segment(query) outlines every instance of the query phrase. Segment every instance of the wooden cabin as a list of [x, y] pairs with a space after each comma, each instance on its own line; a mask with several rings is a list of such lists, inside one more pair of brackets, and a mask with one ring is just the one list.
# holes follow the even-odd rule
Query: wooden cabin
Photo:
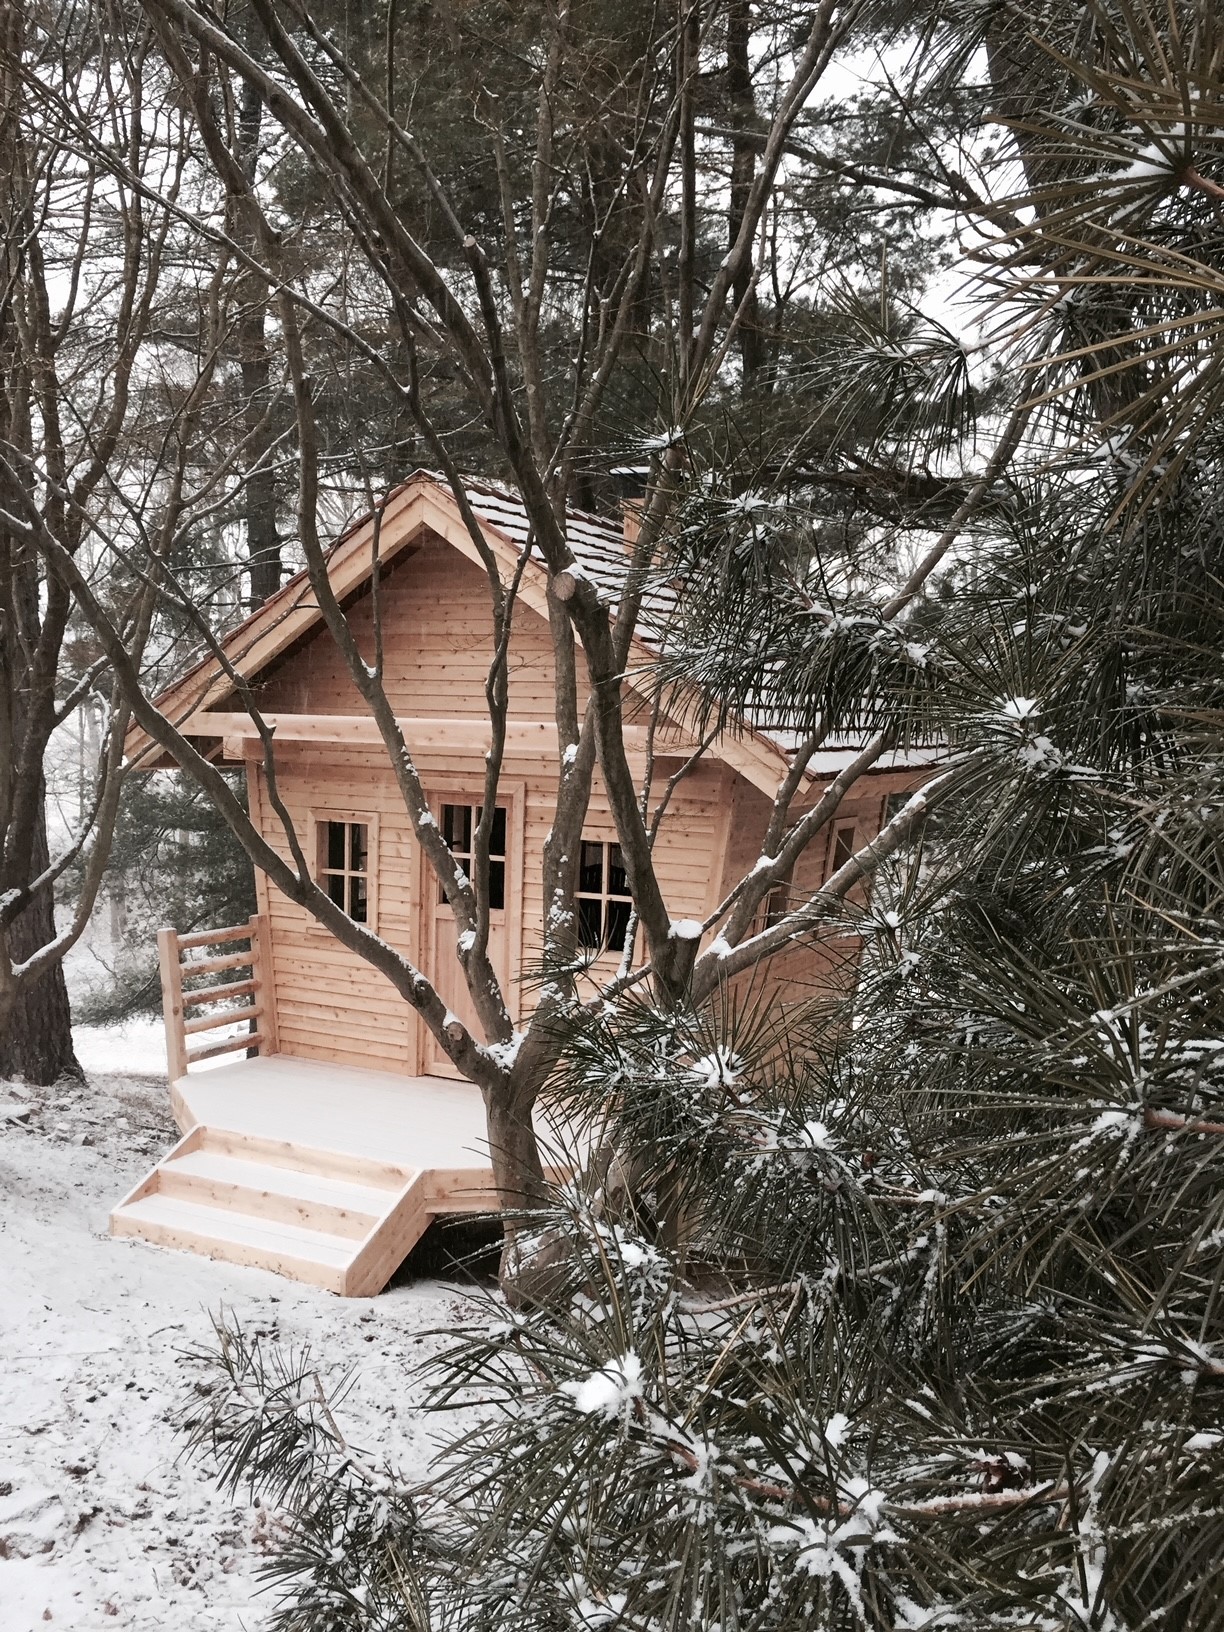
[[[265, 1267], [354, 1296], [380, 1290], [433, 1217], [492, 1207], [482, 1103], [387, 980], [257, 875], [258, 914], [247, 925], [160, 938], [171, 1099], [183, 1139], [112, 1213], [112, 1232]], [[408, 955], [479, 1035], [456, 955], [453, 917], [423, 861], [377, 732], [326, 629], [304, 573], [228, 635], [223, 650], [274, 730], [276, 779], [305, 851], [334, 900]], [[372, 651], [374, 562], [387, 689], [445, 836], [461, 861], [479, 809], [489, 728], [483, 688], [493, 646], [486, 571], [447, 484], [418, 472], [331, 546], [328, 576], [356, 631]], [[533, 1003], [529, 974], [540, 945], [543, 908], [540, 860], [559, 781], [545, 569], [531, 560], [522, 576], [510, 650], [510, 716], [492, 859], [492, 950], [519, 1019]], [[698, 767], [676, 787], [654, 853], [672, 918], [704, 919], [758, 855], [772, 799], [794, 745], [789, 736], [744, 721], [716, 741]], [[288, 856], [288, 843], [270, 803], [258, 733], [222, 663], [209, 657], [161, 694], [158, 707], [217, 764], [245, 769], [251, 816], [266, 840]], [[613, 822], [597, 774], [579, 860], [579, 910], [595, 973], [612, 973], [620, 960], [629, 900]], [[880, 828], [890, 796], [914, 786], [915, 762], [895, 756], [861, 781], [825, 839], [802, 858], [792, 885], [805, 892]], [[474, 481], [468, 495], [486, 542], [508, 582], [528, 538], [527, 516], [514, 493]], [[613, 599], [627, 558], [622, 524], [572, 512], [566, 531], [581, 568]], [[627, 676], [643, 697], [643, 717], [626, 728], [631, 755], [645, 774], [652, 620], [666, 612], [650, 606]], [[684, 719], [666, 719], [655, 729], [654, 774], [660, 787], [695, 746]], [[798, 949], [770, 976], [802, 990], [839, 977], [834, 963]], [[849, 747], [817, 755], [799, 805], [812, 802], [852, 755]], [[137, 727], [126, 742], [129, 761], [147, 770], [169, 764]]]

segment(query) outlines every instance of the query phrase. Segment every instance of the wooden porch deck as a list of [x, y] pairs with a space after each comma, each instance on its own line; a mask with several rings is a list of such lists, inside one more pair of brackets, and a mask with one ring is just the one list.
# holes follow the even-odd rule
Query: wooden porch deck
[[111, 1232], [242, 1264], [254, 1265], [349, 1296], [372, 1296], [384, 1286], [435, 1216], [496, 1210], [481, 1094], [470, 1084], [430, 1077], [410, 1077], [265, 1053], [173, 1079], [169, 1088], [181, 1142], [114, 1208]]

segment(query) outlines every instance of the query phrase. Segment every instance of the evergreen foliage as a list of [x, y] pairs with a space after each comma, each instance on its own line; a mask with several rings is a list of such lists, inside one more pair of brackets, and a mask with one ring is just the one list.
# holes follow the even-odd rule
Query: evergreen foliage
[[[1207, 1628], [1219, 1624], [1214, 1565], [1224, 1541], [1217, 1472], [1224, 1436], [1224, 988], [1221, 981], [1220, 635], [1219, 522], [1201, 490], [1183, 482], [1128, 531], [1110, 523], [1114, 485], [1036, 482], [927, 632], [947, 733], [974, 769], [921, 851], [844, 914], [865, 952], [853, 1001], [775, 1017], [731, 994], [702, 1013], [664, 1013], [649, 1003], [588, 1018], [574, 1035], [555, 1090], [634, 1178], [634, 1202], [604, 1165], [562, 1195], [540, 1229], [566, 1243], [565, 1280], [542, 1306], [495, 1316], [456, 1338], [434, 1376], [438, 1406], [480, 1399], [480, 1426], [456, 1433], [435, 1490], [421, 1494], [418, 1590], [440, 1606], [434, 1624], [491, 1628], [512, 1612], [531, 1627]], [[290, 1499], [276, 1454], [257, 1469], [263, 1487]], [[317, 1579], [305, 1570], [294, 1588], [310, 1604]]]
[[[160, 1013], [162, 998], [156, 946], [156, 930], [169, 925], [185, 934], [197, 929], [242, 924], [256, 909], [253, 873], [227, 825], [201, 791], [175, 770], [132, 777], [126, 785], [113, 844], [104, 900], [117, 932], [110, 947], [109, 974], [76, 1000], [77, 1017], [86, 1023], [109, 1024], [135, 1013]], [[236, 798], [246, 797], [242, 778], [231, 778]], [[95, 935], [95, 957], [99, 956], [100, 933]]]

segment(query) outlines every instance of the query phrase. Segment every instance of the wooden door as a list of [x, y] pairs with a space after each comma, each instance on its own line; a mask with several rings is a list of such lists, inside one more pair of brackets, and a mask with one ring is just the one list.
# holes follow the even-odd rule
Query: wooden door
[[[436, 879], [427, 870], [424, 889], [431, 954], [430, 977], [448, 1009], [460, 1018], [479, 1040], [485, 1037], [468, 990], [464, 973], [456, 954], [456, 933], [453, 913]], [[508, 931], [513, 883], [518, 871], [518, 859], [510, 854], [513, 835], [509, 807], [499, 803], [495, 811], [489, 862], [489, 956], [509, 1001], [509, 938]], [[470, 876], [473, 840], [480, 817], [480, 803], [460, 794], [446, 794], [437, 808], [437, 821], [458, 865]], [[432, 1034], [425, 1031], [425, 1068], [428, 1073], [458, 1074]]]

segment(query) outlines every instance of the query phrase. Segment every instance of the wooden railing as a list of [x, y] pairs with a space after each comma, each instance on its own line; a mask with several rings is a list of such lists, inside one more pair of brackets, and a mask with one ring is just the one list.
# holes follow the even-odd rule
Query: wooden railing
[[[256, 914], [244, 925], [181, 935], [170, 927], [158, 932], [158, 948], [167, 1044], [168, 1076], [172, 1082], [185, 1075], [191, 1064], [231, 1052], [275, 1053], [276, 1037], [273, 996], [266, 956], [266, 921]], [[189, 1047], [190, 1039], [218, 1028], [243, 1023], [251, 1028], [220, 1040]], [[191, 957], [199, 949], [207, 949], [209, 956]], [[248, 943], [246, 950], [227, 950], [241, 943]], [[218, 983], [213, 978], [221, 973], [228, 978]]]

